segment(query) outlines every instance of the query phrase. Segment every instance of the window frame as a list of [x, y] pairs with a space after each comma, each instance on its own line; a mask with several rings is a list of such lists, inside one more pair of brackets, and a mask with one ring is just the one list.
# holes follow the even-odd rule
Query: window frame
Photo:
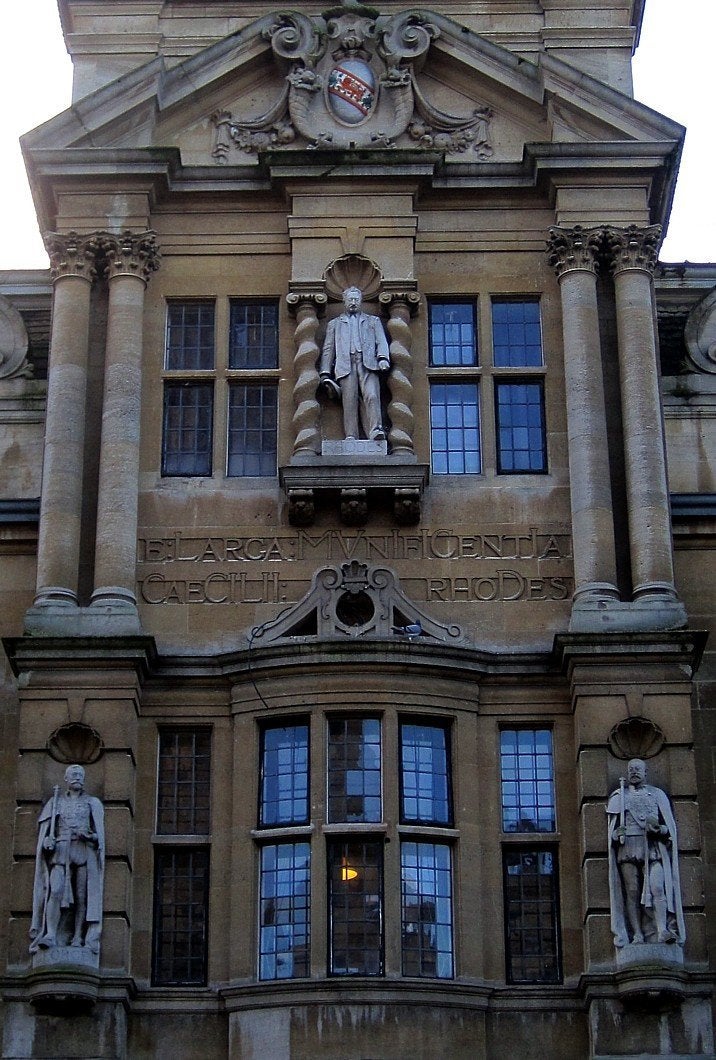
[[[383, 718], [381, 714], [347, 711], [339, 714], [333, 712], [326, 715], [325, 765], [326, 821], [329, 825], [342, 825], [378, 826], [384, 821], [384, 757], [385, 753], [383, 725]], [[331, 795], [330, 786], [333, 770], [330, 763], [331, 724], [336, 721], [376, 721], [378, 726], [379, 765], [377, 769], [366, 770], [363, 766], [360, 771], [365, 775], [367, 772], [378, 773], [379, 783], [379, 815], [374, 818], [364, 816], [359, 819], [333, 818], [331, 804], [333, 799], [343, 798], [347, 801], [353, 796], [347, 792], [347, 783], [343, 795]], [[364, 786], [361, 798], [376, 799], [374, 794], [366, 794]], [[346, 775], [349, 771], [346, 764], [344, 771]]]
[[[492, 292], [490, 296], [490, 324], [492, 393], [495, 449], [495, 474], [500, 475], [548, 475], [549, 471], [547, 416], [545, 392], [546, 369], [542, 318], [543, 314], [542, 299], [541, 295], [516, 293], [500, 294]], [[503, 450], [500, 437], [498, 390], [501, 385], [526, 385], [539, 385], [541, 418], [541, 446], [542, 466], [538, 468], [511, 468], [504, 466]], [[502, 322], [495, 321], [495, 306], [507, 304], [523, 305], [527, 304], [536, 305], [540, 337], [539, 345], [541, 362], [537, 365], [524, 363], [520, 364], [498, 365], [496, 355], [495, 327]]]
[[[276, 982], [310, 978], [311, 974], [312, 912], [313, 895], [312, 890], [313, 854], [310, 837], [297, 835], [285, 835], [287, 836], [262, 843], [258, 849], [258, 900], [259, 906], [257, 948], [257, 981], [262, 982]], [[305, 908], [306, 912], [305, 924], [305, 957], [306, 971], [301, 975], [265, 976], [261, 973], [264, 959], [272, 956], [271, 951], [263, 950], [263, 932], [268, 925], [263, 923], [264, 910], [263, 902], [267, 900], [264, 891], [264, 858], [267, 850], [274, 848], [277, 852], [280, 847], [292, 847], [294, 862], [298, 856], [297, 851], [299, 847], [306, 847], [307, 854]], [[291, 911], [295, 912], [295, 892], [291, 891]], [[273, 960], [278, 960], [279, 951], [276, 947], [273, 952]], [[296, 872], [295, 863], [291, 871]]]
[[[208, 981], [209, 931], [209, 902], [211, 883], [211, 866], [210, 849], [207, 844], [198, 844], [194, 846], [162, 844], [154, 847], [152, 922], [151, 985], [157, 987], [193, 987], [206, 986]], [[176, 941], [176, 933], [165, 936], [161, 929], [161, 914], [163, 907], [161, 899], [161, 885], [165, 877], [161, 870], [162, 862], [183, 857], [193, 858], [199, 856], [205, 859], [205, 870], [203, 880], [203, 892], [201, 904], [203, 928], [201, 943], [201, 953], [199, 957], [185, 959], [201, 961], [201, 976], [194, 978], [176, 976], [164, 977], [158, 973], [162, 956], [163, 939]], [[169, 908], [176, 909], [176, 904], [172, 904]]]
[[[499, 782], [500, 826], [503, 837], [521, 837], [524, 842], [528, 836], [530, 843], [541, 837], [554, 837], [558, 832], [557, 799], [554, 746], [554, 731], [551, 725], [540, 723], [531, 724], [527, 723], [519, 725], [501, 724], [498, 730], [498, 741], [497, 758], [499, 765]], [[519, 751], [519, 733], [528, 732], [534, 734], [545, 732], [549, 734], [551, 773], [551, 791], [552, 829], [539, 829], [539, 813], [540, 805], [536, 788], [539, 780], [535, 778], [535, 797], [534, 804], [538, 814], [536, 823], [537, 827], [533, 829], [518, 829], [510, 830], [505, 828], [505, 803], [502, 738], [504, 733], [517, 733]], [[519, 767], [514, 782], [519, 786]], [[517, 808], [521, 808], [518, 791]], [[519, 753], [516, 754], [519, 762]]]
[[[258, 297], [242, 296], [228, 298], [228, 312], [229, 316], [225, 376], [226, 381], [224, 447], [225, 456], [223, 466], [225, 478], [233, 480], [257, 479], [263, 481], [276, 477], [278, 473], [280, 406], [279, 384], [280, 376], [280, 306], [279, 299], [275, 297]], [[234, 473], [230, 472], [230, 463], [233, 455], [230, 447], [232, 431], [232, 405], [231, 401], [233, 388], [246, 388], [251, 387], [271, 387], [275, 392], [275, 430], [273, 455], [274, 459], [271, 472], [256, 474]], [[232, 365], [232, 337], [233, 327], [232, 323], [234, 308], [241, 307], [260, 306], [264, 308], [270, 306], [275, 309], [275, 365], [237, 367]], [[243, 453], [244, 457], [251, 454]]]
[[[400, 958], [401, 975], [406, 978], [415, 978], [423, 980], [453, 980], [455, 976], [455, 912], [456, 908], [455, 897], [454, 843], [439, 835], [423, 836], [400, 836], [399, 860], [400, 864]], [[440, 975], [437, 968], [439, 956], [436, 960], [436, 969], [434, 973], [421, 971], [414, 975], [406, 971], [406, 955], [405, 938], [407, 921], [405, 914], [405, 875], [404, 852], [408, 846], [416, 846], [416, 857], [419, 847], [440, 848], [447, 852], [448, 864], [447, 869], [436, 866], [433, 871], [438, 872], [447, 872], [450, 885], [450, 892], [448, 897], [450, 917], [449, 924], [449, 949], [450, 969], [449, 974]], [[419, 906], [426, 904], [426, 896], [424, 892], [416, 892], [420, 898]], [[415, 922], [422, 927], [424, 921], [420, 919]], [[436, 893], [432, 896], [437, 900], [440, 896]], [[422, 955], [422, 946], [417, 948]]]
[[[305, 826], [311, 821], [311, 722], [309, 717], [291, 715], [283, 719], [270, 719], [261, 723], [259, 734], [259, 771], [258, 784], [257, 825], [258, 830], [279, 829], [288, 829]], [[266, 734], [269, 730], [306, 728], [306, 813], [303, 819], [293, 819], [287, 822], [282, 821], [270, 823], [263, 820], [263, 788], [265, 773], [265, 740]]]
[[[385, 841], [383, 836], [373, 833], [348, 833], [342, 836], [331, 835], [327, 837], [326, 848], [326, 901], [327, 905], [326, 922], [326, 942], [327, 946], [326, 965], [326, 973], [328, 978], [347, 979], [356, 977], [381, 978], [385, 976], [385, 959], [386, 955], [385, 930]], [[378, 931], [378, 970], [372, 971], [359, 970], [354, 972], [346, 971], [336, 971], [334, 957], [336, 951], [334, 944], [333, 869], [332, 850], [345, 849], [350, 845], [374, 848], [378, 854], [377, 863], [379, 872]], [[347, 870], [351, 867], [345, 854], [340, 860]], [[364, 895], [371, 893], [363, 891]]]
[[[212, 478], [214, 463], [214, 435], [216, 416], [217, 336], [217, 298], [196, 296], [184, 298], [167, 298], [165, 304], [165, 316], [162, 387], [162, 416], [160, 473], [162, 478]], [[210, 414], [208, 456], [208, 469], [199, 471], [168, 470], [171, 457], [178, 460], [193, 452], [179, 449], [170, 452], [168, 448], [169, 430], [167, 422], [168, 412], [167, 395], [180, 389], [195, 390], [201, 387], [210, 388]], [[213, 345], [210, 366], [170, 367], [171, 311], [180, 307], [184, 310], [191, 306], [212, 308], [212, 321]]]
[[[441, 479], [454, 475], [475, 477], [484, 474], [484, 450], [482, 404], [482, 368], [480, 360], [480, 324], [479, 301], [477, 297], [461, 295], [441, 295], [427, 297], [428, 313], [428, 341], [427, 358], [429, 449], [431, 473]], [[433, 401], [434, 387], [447, 385], [475, 386], [475, 402], [460, 403], [463, 422], [458, 428], [463, 434], [463, 444], [461, 450], [464, 464], [468, 456], [476, 455], [477, 461], [477, 471], [437, 470], [435, 462], [435, 455], [444, 451], [433, 449], [433, 431], [442, 429], [434, 425], [434, 410], [437, 406]], [[434, 310], [440, 306], [468, 306], [472, 311], [473, 363], [445, 364], [435, 362], [433, 340]], [[468, 430], [475, 430], [477, 435], [477, 450], [466, 449], [464, 433]], [[466, 408], [475, 409], [476, 427], [466, 426], [464, 421]], [[446, 456], [451, 451], [449, 447], [445, 449]]]
[[[559, 984], [563, 981], [562, 946], [561, 936], [559, 851], [557, 843], [537, 843], [522, 842], [511, 844], [504, 844], [502, 850], [502, 874], [505, 974], [505, 979], [508, 985], [534, 985], [539, 986]], [[550, 907], [552, 916], [551, 929], [554, 935], [554, 954], [546, 954], [546, 959], [552, 959], [554, 963], [554, 975], [529, 978], [516, 976], [512, 970], [516, 959], [524, 959], [525, 954], [521, 951], [514, 958], [510, 938], [510, 900], [507, 887], [507, 860], [511, 857], [534, 856], [538, 858], [546, 854], [552, 856], [552, 892], [550, 896]], [[541, 958], [544, 956], [541, 950], [537, 955]], [[541, 925], [535, 930], [542, 931]]]
[[[423, 716], [403, 715], [398, 714], [397, 719], [398, 741], [398, 769], [399, 779], [398, 792], [399, 804], [398, 808], [400, 824], [413, 827], [454, 828], [454, 813], [452, 771], [452, 723], [448, 720], [427, 718]], [[405, 772], [403, 754], [404, 743], [403, 728], [410, 725], [442, 730], [445, 741], [445, 765], [447, 820], [441, 821], [434, 818], [426, 819], [419, 817], [412, 819], [405, 815], [405, 793], [404, 776]]]

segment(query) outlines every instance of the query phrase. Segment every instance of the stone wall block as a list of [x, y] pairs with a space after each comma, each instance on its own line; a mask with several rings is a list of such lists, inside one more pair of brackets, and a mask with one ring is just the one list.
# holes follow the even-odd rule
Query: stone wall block
[[16, 798], [21, 801], [33, 801], [38, 799], [45, 786], [46, 781], [45, 776], [48, 756], [44, 750], [26, 751], [19, 757], [16, 775]]
[[593, 857], [586, 859], [583, 868], [583, 874], [585, 905], [588, 913], [598, 911], [602, 912], [610, 907], [608, 872], [608, 862], [606, 857]]
[[701, 834], [699, 820], [699, 810], [697, 804], [693, 802], [673, 802], [674, 815], [676, 820], [678, 835], [679, 851], [701, 851]]
[[106, 914], [103, 919], [103, 927], [101, 945], [101, 964], [103, 968], [123, 970], [128, 969], [129, 956], [130, 928], [125, 916]]
[[707, 928], [706, 916], [700, 912], [685, 910], [684, 914], [686, 933], [686, 944], [684, 950], [685, 961], [703, 965], [708, 959]]
[[607, 817], [604, 802], [588, 803], [583, 806], [581, 814], [582, 826], [583, 848], [585, 855], [592, 853], [604, 853], [607, 848]]
[[605, 746], [610, 730], [628, 714], [626, 695], [590, 694], [578, 694], [575, 698], [575, 741], [578, 747], [587, 746]]
[[131, 754], [123, 751], [105, 753], [100, 763], [103, 776], [102, 797], [109, 801], [127, 801], [133, 808], [135, 796], [134, 788], [136, 768]]
[[105, 864], [104, 899], [104, 909], [107, 914], [116, 913], [124, 913], [129, 909], [131, 877], [130, 867], [124, 859], [107, 858]]
[[19, 745], [21, 749], [44, 749], [49, 736], [62, 725], [70, 721], [68, 702], [66, 698], [56, 699], [39, 699], [23, 700], [21, 707], [19, 731]]
[[15, 857], [34, 857], [36, 847], [38, 826], [37, 822], [41, 807], [39, 803], [35, 805], [29, 804], [24, 804], [16, 808], [14, 827], [14, 846], [13, 850]]
[[[668, 780], [666, 784], [666, 789], [673, 798], [695, 798], [697, 794], [697, 785], [694, 752], [690, 747], [669, 747], [668, 752]], [[648, 761], [647, 768], [652, 764]]]
[[680, 878], [683, 906], [697, 910], [704, 909], [704, 885], [703, 862], [701, 857], [689, 855], [681, 855], [679, 861]]
[[85, 703], [83, 713], [83, 721], [99, 732], [105, 746], [120, 749], [130, 748], [136, 745], [138, 727], [135, 701], [132, 696], [114, 697], [105, 699], [88, 699]]
[[593, 747], [582, 750], [578, 757], [577, 765], [579, 790], [583, 797], [588, 797], [592, 798], [601, 797], [606, 800], [610, 791], [608, 780], [608, 772], [610, 755], [606, 747]]
[[642, 698], [641, 714], [648, 718], [661, 728], [668, 744], [679, 744], [690, 743], [692, 739], [691, 714], [691, 703], [689, 694], [651, 693], [645, 693]]
[[8, 967], [29, 967], [30, 959], [29, 949], [30, 941], [29, 933], [31, 922], [31, 913], [29, 909], [26, 915], [14, 915], [10, 917], [7, 936], [8, 954]]
[[611, 970], [614, 959], [613, 934], [611, 929], [609, 912], [591, 913], [586, 917], [584, 939], [585, 937], [585, 955], [587, 967], [591, 969], [602, 968]]
[[108, 856], [121, 856], [130, 857], [132, 852], [132, 840], [133, 832], [131, 812], [128, 807], [120, 804], [105, 805], [105, 816], [106, 848]]
[[23, 910], [31, 911], [32, 905], [32, 896], [35, 865], [35, 858], [29, 856], [15, 859], [11, 867], [10, 880], [10, 892], [12, 896], [12, 906], [16, 911]]

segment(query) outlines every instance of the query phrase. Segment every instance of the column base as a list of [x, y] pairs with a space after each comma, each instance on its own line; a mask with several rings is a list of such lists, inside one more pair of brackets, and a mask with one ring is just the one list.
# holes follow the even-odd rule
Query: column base
[[24, 622], [24, 634], [31, 636], [62, 637], [77, 637], [137, 635], [143, 633], [136, 605], [132, 606], [125, 600], [118, 606], [113, 602], [105, 601], [94, 603], [89, 607], [70, 607], [65, 604], [55, 606], [49, 603], [44, 603], [40, 606], [34, 605], [26, 612]]
[[75, 591], [68, 588], [55, 586], [42, 587], [38, 592], [33, 603], [33, 607], [46, 607], [70, 609], [78, 607], [77, 595]]
[[671, 591], [670, 595], [655, 593], [638, 598], [631, 602], [591, 597], [574, 598], [568, 631], [579, 633], [620, 632], [652, 632], [686, 628], [688, 620], [685, 607]]

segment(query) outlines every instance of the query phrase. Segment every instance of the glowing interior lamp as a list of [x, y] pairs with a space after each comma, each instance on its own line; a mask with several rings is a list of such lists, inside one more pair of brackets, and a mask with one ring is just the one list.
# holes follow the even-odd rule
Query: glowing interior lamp
[[347, 882], [353, 880], [358, 876], [357, 870], [350, 866], [346, 858], [343, 858], [341, 864], [341, 882]]

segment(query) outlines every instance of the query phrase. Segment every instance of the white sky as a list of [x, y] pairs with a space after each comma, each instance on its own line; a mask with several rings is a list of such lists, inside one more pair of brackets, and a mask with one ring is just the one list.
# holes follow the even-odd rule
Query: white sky
[[[662, 261], [716, 261], [716, 212], [714, 208], [714, 176], [716, 172], [716, 129], [714, 99], [714, 42], [716, 38], [716, 0], [647, 0], [641, 43], [634, 62], [635, 92], [639, 100], [685, 125], [688, 130], [671, 222], [661, 253]], [[2, 163], [0, 182], [0, 269], [47, 267], [48, 262], [40, 239], [18, 144], [19, 136], [70, 105], [71, 65], [63, 44], [55, 0], [5, 0], [0, 48], [0, 156]]]

